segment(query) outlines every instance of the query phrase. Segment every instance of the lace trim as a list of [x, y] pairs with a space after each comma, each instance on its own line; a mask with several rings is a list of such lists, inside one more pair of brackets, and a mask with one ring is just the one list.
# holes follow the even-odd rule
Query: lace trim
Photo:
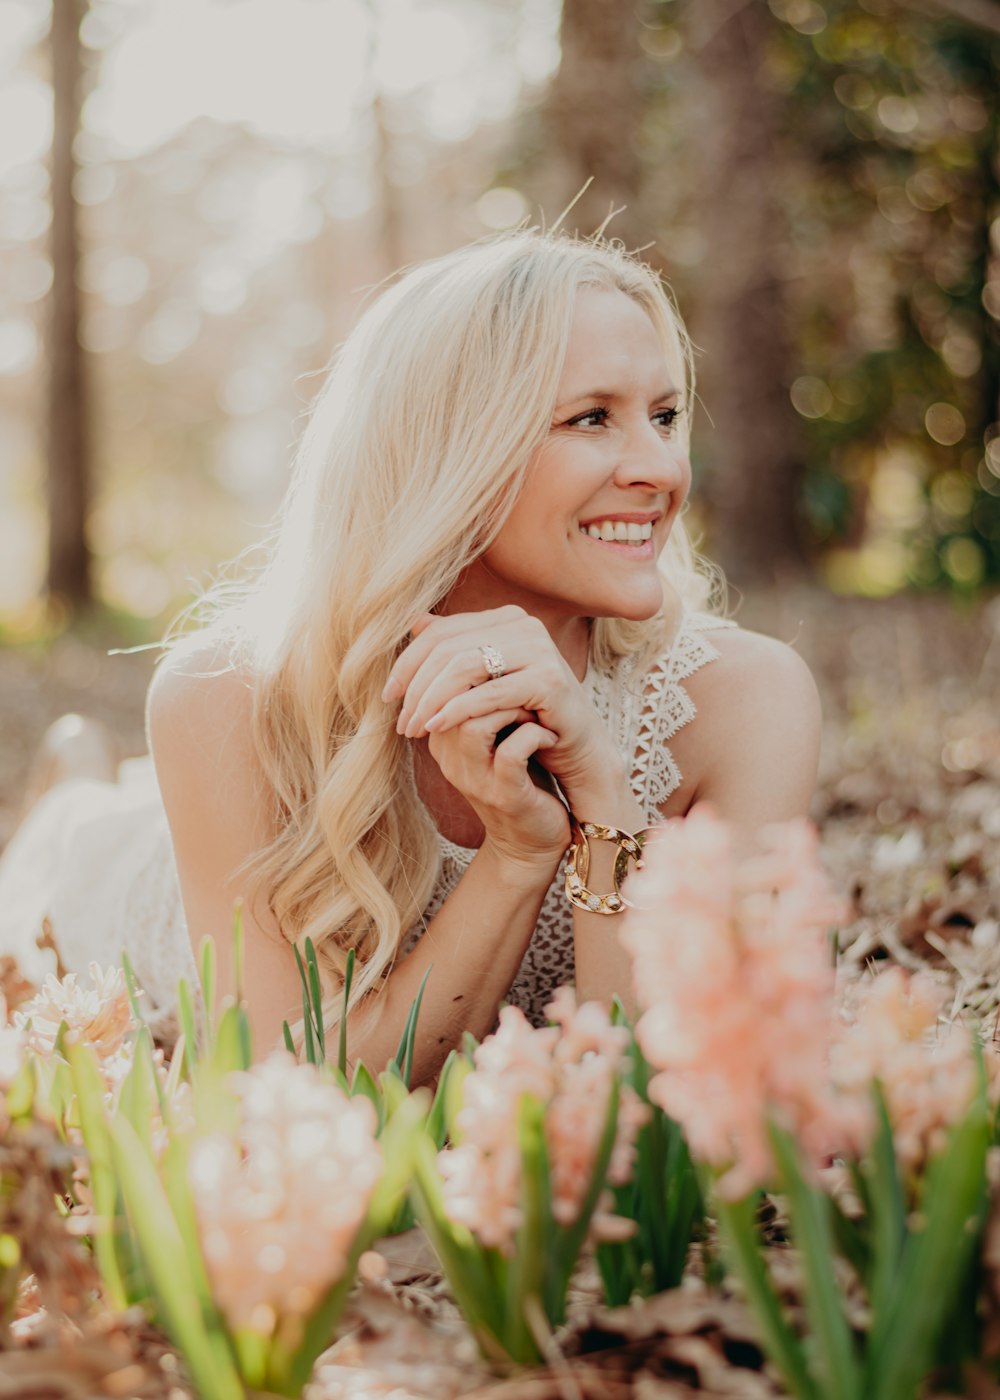
[[[635, 657], [624, 657], [606, 673], [590, 668], [586, 680], [598, 712], [608, 726], [624, 762], [630, 764], [631, 786], [650, 824], [660, 819], [658, 807], [681, 783], [681, 773], [668, 748], [668, 740], [695, 717], [696, 709], [683, 684], [692, 674], [719, 656], [715, 647], [701, 634], [736, 624], [705, 614], [686, 615], [671, 648], [635, 684]], [[564, 897], [561, 870], [544, 898], [533, 938], [506, 1000], [520, 1008], [534, 1025], [544, 1024], [544, 1010], [557, 986], [573, 979], [573, 912]], [[421, 923], [408, 933], [401, 952], [410, 950], [466, 871], [475, 851], [440, 838], [441, 862], [438, 881]]]
[[671, 646], [644, 675], [639, 686], [634, 685], [635, 657], [623, 657], [610, 675], [596, 677], [594, 697], [596, 707], [610, 730], [624, 762], [630, 765], [630, 785], [649, 823], [660, 820], [660, 809], [681, 784], [683, 776], [669, 748], [669, 741], [695, 718], [698, 710], [682, 682], [720, 655], [703, 633], [737, 626], [734, 622], [706, 614], [687, 614]]

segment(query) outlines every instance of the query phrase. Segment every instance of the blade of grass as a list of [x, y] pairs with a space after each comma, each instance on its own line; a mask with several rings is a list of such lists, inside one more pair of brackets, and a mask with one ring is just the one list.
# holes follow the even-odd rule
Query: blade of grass
[[533, 1299], [551, 1320], [546, 1302], [554, 1302], [558, 1309], [558, 1299], [547, 1298], [547, 1276], [554, 1252], [548, 1226], [551, 1217], [549, 1170], [544, 1131], [545, 1104], [530, 1095], [524, 1095], [519, 1108], [518, 1133], [521, 1162], [521, 1186], [520, 1199], [522, 1218], [509, 1267], [504, 1310], [503, 1344], [511, 1359], [520, 1364], [534, 1364], [542, 1359], [538, 1344], [529, 1322], [528, 1304]]
[[900, 1263], [906, 1235], [906, 1203], [897, 1165], [892, 1129], [883, 1092], [877, 1081], [872, 1088], [876, 1120], [876, 1130], [869, 1152], [861, 1164], [871, 1203], [870, 1211], [872, 1256], [869, 1285], [874, 1327], [891, 1306], [898, 1286]]
[[986, 1203], [985, 1165], [990, 1136], [987, 1109], [981, 1097], [962, 1121], [953, 1129], [944, 1152], [930, 1165], [919, 1213], [924, 1225], [907, 1238], [893, 1299], [870, 1337], [870, 1371], [866, 1393], [879, 1396], [879, 1400], [900, 1400], [915, 1395], [921, 1381], [934, 1364], [936, 1346], [964, 1271], [968, 1268], [983, 1222]]
[[308, 978], [302, 958], [297, 946], [293, 944], [293, 950], [301, 983], [304, 1033], [304, 1043], [303, 1047], [307, 1064], [317, 1064], [317, 1058]]
[[145, 1263], [158, 1298], [162, 1323], [184, 1356], [185, 1362], [198, 1391], [217, 1400], [244, 1400], [244, 1392], [229, 1346], [221, 1330], [207, 1322], [203, 1314], [194, 1276], [181, 1233], [153, 1164], [128, 1121], [119, 1117], [109, 1125], [115, 1168]]
[[342, 1008], [339, 1027], [337, 1064], [341, 1074], [346, 1076], [347, 1070], [347, 1024], [350, 996], [353, 980], [356, 955], [352, 947], [348, 952], [346, 962], [344, 976]]
[[740, 1278], [761, 1332], [763, 1346], [779, 1371], [790, 1393], [799, 1400], [819, 1400], [819, 1392], [808, 1370], [802, 1345], [787, 1321], [767, 1271], [755, 1220], [756, 1196], [750, 1195], [736, 1201], [727, 1201], [717, 1197], [715, 1202], [717, 1219], [734, 1268]]
[[317, 959], [314, 945], [311, 937], [305, 939], [306, 963], [309, 981], [309, 988], [314, 1028], [320, 1062], [325, 1061], [325, 1033], [322, 992]]
[[178, 1009], [180, 1025], [183, 1036], [188, 1067], [188, 1078], [193, 1082], [197, 1072], [199, 1043], [196, 1030], [193, 1004], [190, 987], [186, 979], [181, 978], [178, 983]]
[[771, 1124], [770, 1135], [784, 1190], [787, 1195], [794, 1236], [804, 1265], [806, 1308], [815, 1344], [816, 1356], [823, 1373], [823, 1393], [832, 1400], [855, 1400], [859, 1393], [859, 1369], [852, 1336], [844, 1312], [841, 1292], [833, 1270], [834, 1251], [828, 1199], [822, 1190], [807, 1183], [802, 1172], [796, 1142], [786, 1130]]

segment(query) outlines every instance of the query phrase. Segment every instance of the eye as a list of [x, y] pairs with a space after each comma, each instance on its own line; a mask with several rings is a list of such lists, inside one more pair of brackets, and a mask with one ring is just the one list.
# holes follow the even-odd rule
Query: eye
[[672, 430], [681, 415], [681, 409], [676, 406], [668, 408], [664, 408], [656, 411], [652, 416], [652, 421], [668, 432]]
[[597, 426], [606, 422], [610, 415], [609, 410], [605, 407], [596, 406], [568, 420], [567, 426]]

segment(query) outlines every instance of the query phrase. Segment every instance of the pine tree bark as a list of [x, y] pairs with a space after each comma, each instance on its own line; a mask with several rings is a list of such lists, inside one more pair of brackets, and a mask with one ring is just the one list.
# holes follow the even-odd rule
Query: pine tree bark
[[48, 335], [47, 486], [48, 508], [47, 594], [77, 608], [92, 601], [92, 559], [85, 534], [91, 491], [91, 476], [88, 437], [86, 356], [80, 341], [80, 300], [76, 277], [79, 259], [78, 210], [73, 190], [76, 165], [73, 146], [79, 127], [82, 96], [80, 26], [88, 0], [56, 0], [52, 7], [50, 42], [54, 111], [51, 169], [52, 219], [49, 244], [54, 276], [50, 297]]
[[624, 209], [609, 224], [607, 233], [631, 247], [649, 242], [648, 232], [644, 237], [639, 210], [641, 171], [637, 140], [642, 114], [642, 96], [637, 78], [641, 55], [634, 6], [611, 0], [563, 0], [560, 31], [561, 63], [547, 95], [543, 116], [547, 152], [551, 159], [546, 186], [547, 216], [550, 223], [592, 181], [565, 221], [565, 226], [589, 235], [602, 226], [612, 210]]
[[698, 349], [699, 395], [710, 419], [699, 414], [698, 445], [709, 469], [706, 485], [714, 522], [711, 550], [735, 582], [770, 583], [800, 569], [803, 559], [800, 516], [801, 468], [798, 421], [789, 399], [792, 361], [782, 265], [787, 234], [775, 184], [780, 141], [775, 98], [761, 82], [772, 19], [767, 5], [753, 0], [701, 0], [691, 7], [690, 38], [700, 77], [696, 124], [692, 128], [702, 174], [698, 220], [707, 250], [694, 296], [692, 327]]

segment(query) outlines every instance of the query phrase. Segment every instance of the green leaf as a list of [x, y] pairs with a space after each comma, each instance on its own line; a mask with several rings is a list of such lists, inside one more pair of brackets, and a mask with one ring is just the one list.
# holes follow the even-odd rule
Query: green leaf
[[508, 1271], [502, 1342], [511, 1359], [521, 1364], [534, 1364], [542, 1359], [537, 1340], [529, 1323], [528, 1305], [531, 1299], [541, 1307], [550, 1322], [562, 1320], [549, 1309], [559, 1312], [560, 1299], [551, 1297], [550, 1279], [554, 1253], [548, 1157], [544, 1132], [545, 1104], [531, 1095], [523, 1095], [519, 1107], [518, 1133], [521, 1159], [521, 1189], [520, 1198], [522, 1217]]
[[288, 1021], [283, 1021], [282, 1029], [284, 1045], [288, 1052], [297, 1058], [294, 1042]]
[[248, 1069], [252, 1061], [252, 1051], [246, 1014], [242, 1007], [230, 1003], [223, 1011], [218, 1023], [212, 1054], [213, 1069], [221, 1076], [230, 1072]]
[[430, 1112], [427, 1123], [427, 1132], [438, 1149], [442, 1148], [445, 1141], [447, 1128], [446, 1111], [446, 1102], [449, 1081], [459, 1061], [458, 1053], [453, 1048], [446, 1059], [438, 1079]]
[[404, 1084], [408, 1087], [412, 1069], [413, 1056], [416, 1026], [425, 986], [431, 971], [430, 965], [425, 972], [416, 997], [410, 1006], [400, 1041], [394, 1056], [387, 1066], [388, 1072], [397, 1074]]
[[297, 946], [293, 944], [293, 950], [301, 983], [302, 995], [302, 1008], [304, 1035], [304, 1041], [303, 1046], [306, 1062], [314, 1065], [320, 1062], [315, 1041], [308, 978], [303, 961]]
[[197, 1036], [191, 991], [186, 979], [180, 978], [177, 989], [179, 1020], [185, 1048], [185, 1055], [189, 1068], [189, 1079], [193, 1082], [197, 1074], [199, 1041]]
[[716, 1197], [716, 1215], [730, 1259], [743, 1284], [748, 1302], [757, 1319], [764, 1348], [779, 1371], [789, 1392], [799, 1400], [819, 1400], [819, 1392], [808, 1370], [802, 1345], [787, 1321], [768, 1274], [756, 1223], [756, 1193], [735, 1202]]
[[93, 1238], [93, 1246], [108, 1302], [117, 1311], [123, 1310], [137, 1300], [127, 1285], [117, 1243], [125, 1223], [119, 1210], [119, 1196], [113, 1161], [111, 1140], [104, 1108], [104, 1084], [93, 1055], [88, 1047], [78, 1044], [67, 1047], [74, 1081], [82, 1134], [87, 1153], [94, 1213], [101, 1223]]
[[356, 956], [355, 949], [351, 948], [348, 952], [346, 961], [344, 977], [342, 1009], [339, 1027], [338, 1050], [337, 1064], [342, 1075], [346, 1076], [347, 1070], [347, 1028], [350, 994], [352, 986]]
[[892, 1128], [883, 1091], [879, 1083], [873, 1082], [872, 1089], [876, 1119], [876, 1131], [870, 1148], [859, 1167], [867, 1188], [871, 1242], [871, 1276], [868, 1281], [874, 1328], [891, 1304], [898, 1285], [899, 1270], [906, 1234], [906, 1203], [897, 1165]]
[[202, 939], [200, 964], [203, 1000], [205, 1011], [205, 1040], [206, 1050], [211, 1046], [215, 1019], [216, 971], [216, 954], [214, 941], [209, 935]]
[[129, 1214], [158, 1301], [158, 1319], [182, 1353], [197, 1391], [216, 1400], [244, 1400], [244, 1391], [228, 1343], [218, 1318], [205, 1318], [187, 1248], [156, 1169], [128, 1121], [120, 1116], [110, 1126], [113, 1159]]
[[368, 1098], [375, 1106], [381, 1128], [384, 1118], [384, 1107], [381, 1090], [365, 1064], [360, 1060], [356, 1065], [350, 1092], [352, 1097], [360, 1093]]
[[858, 1400], [860, 1375], [852, 1336], [844, 1314], [841, 1292], [833, 1268], [834, 1251], [828, 1198], [822, 1190], [806, 1181], [801, 1170], [797, 1144], [788, 1132], [772, 1123], [770, 1135], [784, 1190], [787, 1195], [793, 1231], [804, 1264], [807, 1313], [815, 1343], [816, 1357], [823, 1375], [822, 1390], [832, 1400]]
[[982, 1091], [964, 1119], [951, 1132], [945, 1149], [929, 1166], [918, 1216], [919, 1228], [909, 1230], [893, 1297], [875, 1325], [870, 1338], [870, 1361], [866, 1392], [883, 1400], [910, 1400], [935, 1362], [941, 1332], [964, 1275], [973, 1263], [977, 1241], [983, 1227], [987, 1198], [985, 1161], [990, 1139], [989, 1111]]
[[509, 1359], [500, 1339], [503, 1331], [503, 1309], [505, 1261], [478, 1242], [472, 1232], [448, 1218], [435, 1149], [427, 1135], [421, 1135], [415, 1144], [413, 1201], [415, 1211], [446, 1275], [453, 1297], [486, 1356], [496, 1362]]
[[121, 964], [124, 974], [129, 1001], [133, 1015], [140, 1026], [145, 1024], [139, 1006], [136, 978], [128, 955], [124, 947], [121, 952]]
[[314, 945], [311, 938], [307, 936], [305, 943], [310, 999], [319, 1059], [320, 1063], [325, 1060], [325, 1033], [322, 992], [317, 959]]

